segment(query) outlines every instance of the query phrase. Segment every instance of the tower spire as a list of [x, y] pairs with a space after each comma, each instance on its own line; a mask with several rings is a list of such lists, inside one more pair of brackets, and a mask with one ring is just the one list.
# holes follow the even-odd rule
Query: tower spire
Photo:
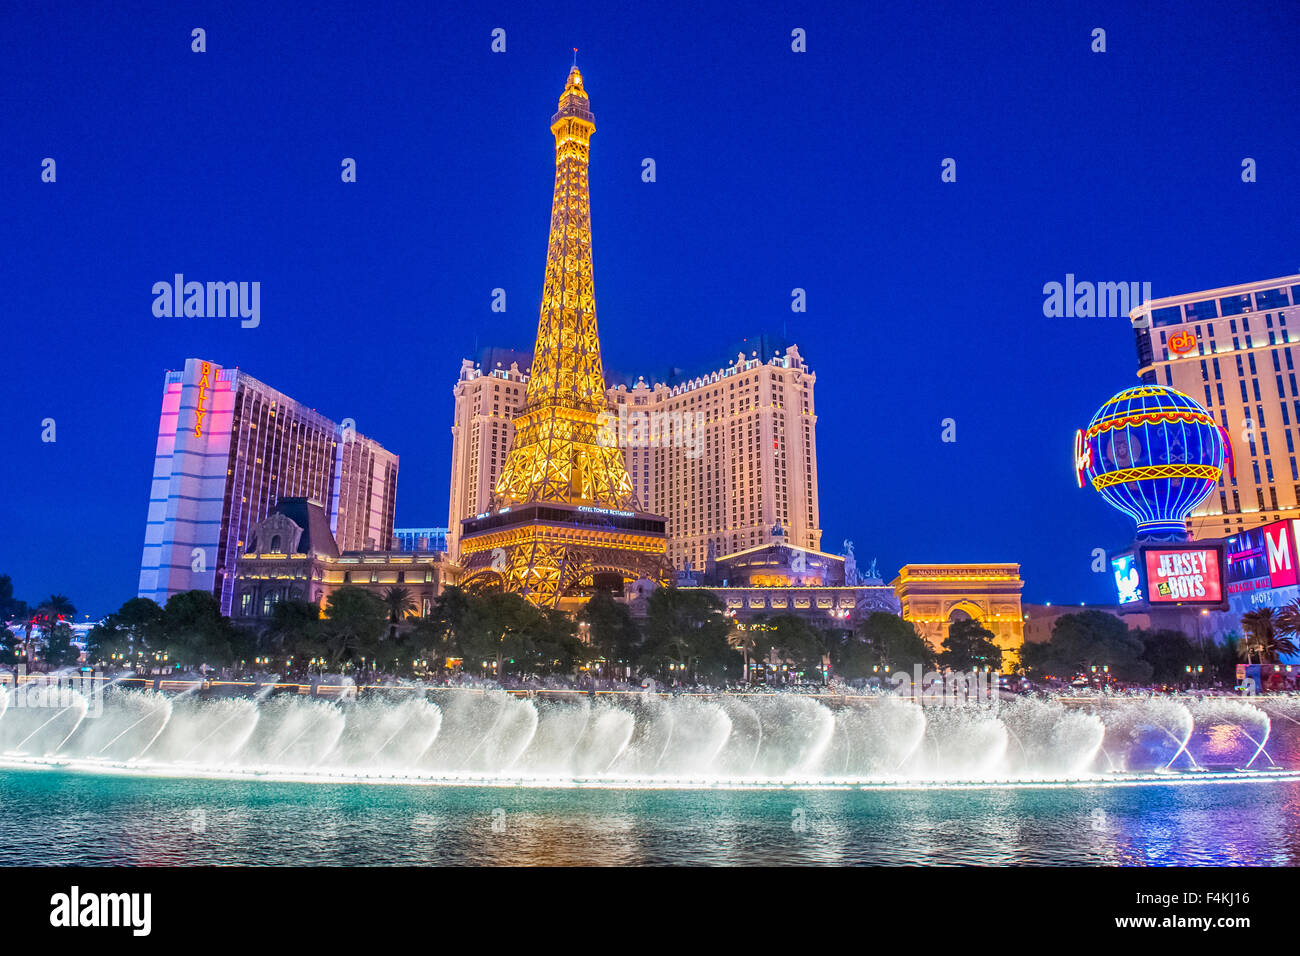
[[572, 67], [550, 126], [556, 145], [556, 168], [545, 277], [532, 367], [524, 405], [515, 422], [515, 440], [494, 490], [497, 507], [528, 501], [558, 501], [621, 509], [635, 509], [632, 485], [620, 449], [608, 439], [607, 403], [596, 318], [588, 172], [590, 142], [595, 126], [581, 73]]
[[598, 587], [644, 578], [667, 582], [665, 518], [640, 512], [609, 410], [597, 331], [588, 172], [590, 140], [596, 126], [575, 57], [550, 125], [555, 142], [555, 175], [544, 283], [533, 360], [524, 403], [514, 421], [514, 439], [493, 490], [491, 511], [462, 521], [461, 557], [466, 573], [462, 585], [496, 584], [541, 606], [558, 606], [562, 600], [579, 601]]

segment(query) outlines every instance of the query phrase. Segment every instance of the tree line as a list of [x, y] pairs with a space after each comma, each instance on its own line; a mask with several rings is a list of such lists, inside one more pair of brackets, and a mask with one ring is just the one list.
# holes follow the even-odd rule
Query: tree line
[[[884, 612], [865, 615], [852, 629], [821, 627], [798, 615], [783, 614], [738, 623], [716, 596], [706, 591], [663, 588], [651, 593], [643, 620], [607, 593], [599, 592], [574, 616], [535, 607], [514, 594], [445, 588], [427, 616], [416, 617], [412, 592], [399, 584], [379, 594], [349, 585], [333, 591], [321, 607], [305, 601], [282, 601], [259, 628], [230, 620], [209, 591], [174, 594], [165, 604], [134, 597], [91, 629], [86, 639], [86, 664], [116, 669], [197, 671], [201, 666], [297, 675], [353, 671], [427, 677], [456, 671], [507, 680], [586, 673], [717, 685], [759, 673], [768, 681], [821, 683], [831, 676], [846, 680], [883, 679], [897, 669], [1003, 670], [1004, 660], [991, 632], [976, 620], [954, 620], [941, 647], [935, 651], [910, 622]], [[1180, 684], [1192, 678], [1233, 684], [1237, 662], [1274, 663], [1297, 652], [1293, 637], [1300, 632], [1300, 602], [1279, 610], [1263, 608], [1242, 616], [1243, 637], [1195, 642], [1179, 631], [1131, 629], [1114, 615], [1090, 609], [1058, 618], [1048, 642], [1023, 645], [1018, 669], [1031, 678], [1068, 680], [1097, 668], [1119, 682]], [[0, 664], [33, 661], [55, 669], [77, 663], [81, 651], [72, 642], [75, 607], [69, 597], [57, 594], [33, 603], [15, 600], [11, 578], [0, 574], [0, 640]]]
[[1054, 624], [1049, 642], [1025, 643], [1021, 653], [1021, 668], [1032, 678], [1043, 679], [1051, 677], [1070, 681], [1076, 674], [1092, 675], [1094, 666], [1119, 682], [1139, 684], [1180, 684], [1217, 681], [1227, 685], [1235, 684], [1235, 669], [1238, 662], [1278, 664], [1282, 656], [1296, 655], [1297, 648], [1290, 636], [1300, 631], [1300, 606], [1294, 604], [1282, 609], [1264, 608], [1242, 615], [1242, 637], [1230, 636], [1221, 642], [1211, 639], [1194, 641], [1180, 630], [1129, 628], [1125, 622], [1104, 611], [1089, 610], [1063, 615]]
[[[818, 626], [797, 615], [777, 615], [740, 625], [713, 593], [665, 588], [652, 592], [642, 621], [607, 593], [599, 592], [574, 616], [534, 606], [515, 594], [445, 588], [427, 616], [416, 617], [412, 593], [400, 584], [378, 594], [348, 585], [332, 592], [321, 607], [303, 600], [276, 603], [269, 619], [256, 628], [226, 618], [210, 591], [176, 593], [163, 606], [147, 598], [133, 598], [88, 631], [85, 663], [112, 669], [192, 672], [202, 667], [303, 676], [312, 673], [358, 672], [427, 677], [455, 671], [507, 680], [586, 672], [604, 677], [646, 677], [668, 682], [722, 684], [755, 673], [770, 681], [822, 683], [831, 675], [845, 679], [884, 678], [891, 670], [943, 666], [961, 669], [1001, 667], [1001, 655], [991, 633], [974, 621], [956, 622], [941, 651], [935, 653], [909, 622], [888, 613], [868, 614], [853, 631]], [[77, 663], [69, 622], [76, 609], [66, 597], [54, 596], [33, 608], [12, 600], [12, 582], [0, 575], [0, 621], [20, 622], [20, 626], [0, 629], [0, 662], [13, 665], [29, 659], [55, 668]]]

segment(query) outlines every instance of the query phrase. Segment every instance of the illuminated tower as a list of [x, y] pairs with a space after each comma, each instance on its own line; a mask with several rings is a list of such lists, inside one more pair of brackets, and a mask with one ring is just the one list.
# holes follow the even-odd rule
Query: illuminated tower
[[664, 580], [665, 522], [662, 517], [640, 513], [608, 408], [596, 320], [588, 174], [590, 140], [595, 128], [581, 74], [574, 65], [550, 125], [556, 146], [556, 169], [546, 269], [534, 355], [524, 404], [514, 423], [514, 440], [494, 489], [491, 510], [462, 522], [461, 557], [467, 585], [499, 585], [541, 606], [556, 606], [564, 597], [581, 598], [585, 590], [618, 578]]

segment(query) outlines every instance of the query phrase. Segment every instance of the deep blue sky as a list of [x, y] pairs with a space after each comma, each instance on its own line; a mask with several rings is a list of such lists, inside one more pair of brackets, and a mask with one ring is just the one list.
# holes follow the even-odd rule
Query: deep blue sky
[[[1044, 319], [1042, 285], [1052, 280], [1149, 281], [1160, 296], [1300, 271], [1295, 12], [1285, 4], [682, 4], [490, 4], [481, 12], [429, 4], [119, 3], [93, 6], [10, 1], [0, 19], [0, 289], [4, 290], [0, 566], [29, 601], [59, 590], [95, 616], [135, 595], [163, 373], [194, 355], [237, 366], [336, 419], [347, 417], [401, 456], [398, 524], [445, 524], [453, 379], [476, 343], [531, 348], [542, 281], [553, 167], [549, 122], [576, 45], [597, 121], [591, 176], [599, 317], [607, 366], [625, 371], [721, 367], [742, 335], [785, 327], [816, 370], [822, 528], [828, 551], [849, 536], [890, 575], [904, 562], [1019, 560], [1029, 601], [1105, 601], [1107, 577], [1090, 573], [1091, 549], [1123, 546], [1132, 527], [1091, 492], [1076, 490], [1069, 462], [1073, 432], [1107, 396], [1135, 382], [1133, 337], [1125, 319]], [[262, 326], [245, 331], [232, 319], [154, 319], [150, 287], [180, 271], [197, 280], [261, 280]], [[358, 159], [359, 183], [340, 183], [342, 157]], [[808, 313], [790, 313], [790, 289], [807, 289]], [[207, 29], [208, 53], [189, 52], [192, 27]], [[940, 183], [942, 158], [957, 158], [958, 183]], [[492, 288], [507, 289], [508, 313], [489, 312]], [[39, 182], [43, 157], [57, 159], [58, 183]], [[1108, 53], [1090, 53], [1090, 31], [1107, 29]], [[1260, 181], [1242, 184], [1240, 161], [1255, 157]], [[492, 28], [507, 30], [507, 54], [489, 52]], [[792, 28], [807, 29], [808, 53], [790, 52]], [[957, 443], [939, 441], [943, 418], [957, 419]], [[57, 419], [57, 443], [39, 441], [44, 417]], [[640, 181], [645, 156], [657, 160], [658, 182]]]

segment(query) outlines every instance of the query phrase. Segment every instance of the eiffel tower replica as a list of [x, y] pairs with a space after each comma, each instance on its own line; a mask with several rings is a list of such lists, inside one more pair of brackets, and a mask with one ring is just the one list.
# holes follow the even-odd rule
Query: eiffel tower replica
[[667, 583], [665, 518], [640, 511], [608, 407], [596, 321], [588, 175], [590, 142], [595, 126], [583, 80], [575, 61], [550, 126], [556, 145], [556, 167], [545, 279], [533, 361], [525, 402], [514, 422], [514, 441], [494, 488], [490, 511], [462, 521], [461, 559], [466, 587], [501, 587], [543, 607], [572, 607], [596, 586], [644, 578]]

